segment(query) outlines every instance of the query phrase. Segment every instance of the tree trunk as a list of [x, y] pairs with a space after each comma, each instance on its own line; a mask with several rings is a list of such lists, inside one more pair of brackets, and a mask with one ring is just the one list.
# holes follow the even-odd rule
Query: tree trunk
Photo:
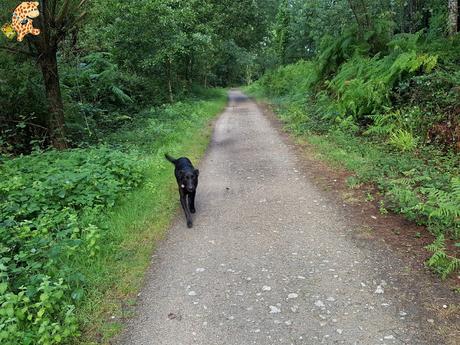
[[456, 34], [458, 30], [458, 0], [449, 0], [448, 7], [449, 5], [449, 15], [448, 19], [449, 35], [452, 36]]
[[356, 22], [358, 26], [358, 34], [361, 39], [364, 35], [363, 34], [363, 24], [362, 24], [356, 8], [352, 0], [348, 0], [349, 5], [355, 18]]
[[174, 101], [172, 85], [172, 62], [170, 58], [168, 61], [168, 89], [170, 102], [173, 103]]
[[187, 80], [189, 88], [189, 90], [191, 90], [193, 82], [193, 60], [192, 56], [190, 56], [188, 61], [187, 72]]
[[364, 19], [365, 30], [370, 30], [372, 23], [370, 15], [368, 8], [366, 4], [363, 0], [360, 1], [361, 7], [362, 15]]
[[65, 149], [67, 145], [65, 138], [65, 127], [64, 110], [60, 86], [57, 62], [56, 51], [55, 49], [51, 49], [44, 53], [43, 53], [39, 60], [45, 86], [46, 95], [49, 109], [48, 125], [50, 132], [50, 136], [53, 147], [60, 149]]

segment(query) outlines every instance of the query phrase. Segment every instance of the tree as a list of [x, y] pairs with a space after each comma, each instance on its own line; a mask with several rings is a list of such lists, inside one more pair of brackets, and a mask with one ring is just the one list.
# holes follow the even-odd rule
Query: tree
[[39, 3], [40, 16], [34, 20], [34, 25], [41, 30], [40, 36], [26, 37], [27, 49], [20, 47], [25, 44], [11, 43], [6, 45], [0, 46], [0, 49], [17, 54], [23, 54], [28, 56], [35, 60], [40, 68], [43, 78], [49, 111], [49, 115], [46, 121], [50, 139], [52, 146], [58, 149], [63, 149], [67, 147], [65, 136], [65, 127], [64, 108], [61, 94], [57, 55], [60, 45], [69, 33], [75, 32], [87, 13], [83, 10], [87, 0], [40, 0]]
[[283, 0], [280, 5], [276, 18], [275, 35], [276, 52], [282, 64], [288, 64], [288, 51], [290, 28], [290, 17], [289, 0]]
[[448, 5], [448, 9], [449, 13], [448, 20], [449, 35], [452, 36], [458, 32], [458, 14], [459, 16], [458, 7], [458, 0], [449, 0]]
[[363, 37], [365, 32], [370, 30], [372, 24], [367, 5], [364, 0], [347, 0], [357, 23], [360, 36]]

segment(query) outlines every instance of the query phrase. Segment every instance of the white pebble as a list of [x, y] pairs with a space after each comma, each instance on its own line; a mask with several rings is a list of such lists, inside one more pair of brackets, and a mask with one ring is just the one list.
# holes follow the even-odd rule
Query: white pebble
[[378, 285], [374, 293], [377, 294], [383, 294], [384, 292], [384, 291], [383, 287], [379, 285], [379, 287]]
[[324, 303], [320, 300], [319, 300], [315, 302], [315, 306], [322, 308], [325, 307]]
[[270, 314], [274, 314], [282, 312], [281, 311], [281, 309], [275, 306], [269, 306], [270, 310]]

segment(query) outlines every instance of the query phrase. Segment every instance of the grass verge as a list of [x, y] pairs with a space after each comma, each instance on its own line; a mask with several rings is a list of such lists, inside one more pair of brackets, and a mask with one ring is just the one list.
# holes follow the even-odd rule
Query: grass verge
[[79, 344], [108, 344], [110, 339], [120, 331], [124, 319], [130, 316], [131, 307], [134, 303], [150, 261], [156, 242], [162, 238], [177, 210], [177, 196], [171, 165], [164, 158], [164, 152], [189, 157], [197, 164], [207, 148], [212, 130], [212, 120], [224, 108], [227, 98], [224, 90], [214, 90], [211, 94], [207, 94], [207, 99], [195, 100], [180, 102], [162, 109], [153, 109], [145, 111], [137, 122], [128, 130], [114, 135], [107, 139], [112, 145], [119, 146], [123, 149], [137, 150], [145, 165], [145, 182], [141, 187], [126, 195], [120, 204], [100, 220], [108, 234], [96, 259], [88, 267], [86, 259], [79, 263], [77, 269], [86, 276], [88, 296], [78, 309], [77, 316], [83, 327], [83, 337], [77, 340]]

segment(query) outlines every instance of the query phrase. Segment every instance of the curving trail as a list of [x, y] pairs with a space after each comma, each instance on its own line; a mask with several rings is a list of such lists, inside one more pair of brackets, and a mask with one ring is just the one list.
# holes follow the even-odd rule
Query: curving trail
[[408, 288], [402, 281], [407, 277], [403, 262], [381, 243], [371, 243], [352, 238], [353, 224], [344, 206], [330, 200], [304, 174], [295, 150], [283, 141], [281, 136], [255, 104], [239, 91], [231, 91], [229, 105], [216, 124], [214, 136], [206, 157], [200, 166], [200, 183], [197, 198], [197, 210], [193, 229], [187, 229], [182, 212], [176, 220], [166, 239], [159, 245], [139, 300], [135, 318], [128, 322], [126, 332], [119, 338], [119, 344], [134, 345], [206, 345], [293, 344], [448, 344], [447, 340], [436, 337], [430, 316], [425, 309], [426, 292]]

